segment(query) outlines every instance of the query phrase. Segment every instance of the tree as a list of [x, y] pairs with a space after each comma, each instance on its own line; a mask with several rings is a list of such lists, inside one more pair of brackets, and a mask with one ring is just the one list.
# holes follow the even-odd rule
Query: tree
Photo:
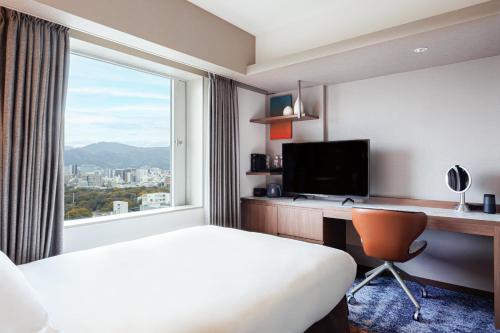
[[66, 219], [72, 219], [88, 217], [92, 217], [92, 213], [89, 209], [85, 208], [77, 207], [79, 208], [73, 208], [69, 210], [66, 214]]
[[98, 210], [102, 213], [108, 212], [112, 212], [113, 210], [113, 203], [110, 199], [109, 201], [106, 201], [102, 207]]
[[[169, 193], [169, 187], [144, 187], [122, 188], [104, 189], [82, 188], [73, 188], [65, 187], [65, 219], [73, 219], [87, 217], [92, 217], [92, 212], [98, 212], [102, 214], [113, 212], [113, 201], [124, 201], [128, 202], [129, 211], [135, 211], [139, 210], [140, 203], [138, 199], [141, 195], [149, 193], [165, 192]], [[74, 205], [73, 202], [73, 195], [74, 197]]]

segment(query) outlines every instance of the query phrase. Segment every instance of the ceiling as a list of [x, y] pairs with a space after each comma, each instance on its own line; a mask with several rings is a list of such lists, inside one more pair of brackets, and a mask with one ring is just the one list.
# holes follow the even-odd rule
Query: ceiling
[[372, 0], [244, 0], [187, 0], [192, 3], [256, 36], [256, 60], [258, 64], [299, 52], [389, 28], [485, 2], [485, 0]]
[[[295, 0], [290, 1], [276, 0], [265, 7], [263, 1], [223, 0], [190, 0], [222, 17], [257, 35], [257, 45], [267, 38], [271, 39], [284, 23], [289, 28], [285, 40], [316, 39], [315, 34], [328, 37], [318, 46], [287, 54], [275, 55], [255, 64], [248, 65], [246, 73], [230, 76], [239, 81], [272, 93], [286, 91], [296, 88], [298, 80], [304, 81], [304, 85], [334, 84], [445, 65], [487, 57], [500, 55], [500, 0], [481, 1], [443, 0], [380, 0], [376, 1], [346, 0], [316, 0], [313, 12], [306, 10], [308, 2]], [[274, 22], [269, 13], [273, 11], [283, 13], [287, 18], [284, 22]], [[308, 22], [298, 28], [292, 24], [312, 15], [317, 18], [316, 23]], [[334, 5], [342, 9], [342, 15], [330, 14]], [[336, 36], [343, 39], [331, 39], [336, 33], [323, 28], [328, 26], [340, 31]], [[428, 48], [427, 52], [415, 54], [414, 49], [423, 47]], [[270, 48], [279, 53], [280, 40]], [[330, 23], [324, 21], [327, 16], [331, 16]], [[299, 43], [303, 49], [307, 43]], [[380, 7], [373, 7], [376, 2]], [[308, 13], [302, 16], [300, 12]], [[257, 13], [263, 11], [262, 16]], [[280, 11], [281, 6], [286, 8]]]
[[[239, 79], [244, 82], [271, 92], [280, 92], [296, 88], [298, 80], [304, 80], [306, 85], [325, 84], [332, 84], [363, 79], [461, 62], [481, 58], [500, 55], [500, 14], [496, 14], [469, 21], [398, 38], [392, 38], [363, 46], [341, 49], [338, 53], [334, 50], [325, 56], [315, 57], [301, 61], [293, 61], [286, 65], [272, 64], [268, 66], [249, 66], [246, 76]], [[428, 52], [415, 54], [414, 49], [419, 47], [428, 47]]]

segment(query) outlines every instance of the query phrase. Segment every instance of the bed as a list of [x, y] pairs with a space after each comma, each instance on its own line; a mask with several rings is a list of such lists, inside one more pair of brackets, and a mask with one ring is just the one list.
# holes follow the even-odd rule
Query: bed
[[[356, 265], [351, 256], [342, 251], [318, 245], [256, 233], [210, 226], [200, 226], [117, 244], [62, 255], [15, 267], [24, 278], [34, 297], [46, 314], [40, 316], [46, 321], [43, 328], [37, 327], [37, 332], [65, 332], [69, 333], [92, 332], [176, 332], [185, 333], [218, 332], [296, 332], [345, 331], [347, 326], [345, 294], [355, 278]], [[7, 265], [0, 261], [0, 267]], [[0, 320], [8, 320], [0, 315]], [[13, 313], [14, 317], [23, 315]]]

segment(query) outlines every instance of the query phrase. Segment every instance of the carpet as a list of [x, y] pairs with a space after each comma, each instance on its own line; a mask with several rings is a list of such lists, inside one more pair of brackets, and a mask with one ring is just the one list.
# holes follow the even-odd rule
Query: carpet
[[[355, 296], [356, 304], [349, 306], [349, 319], [352, 326], [362, 330], [366, 330], [372, 333], [395, 333], [400, 332], [411, 333], [416, 332], [420, 333], [435, 332], [500, 332], [494, 328], [493, 298], [474, 295], [427, 286], [429, 297], [424, 299], [420, 296], [420, 287], [414, 282], [406, 281], [408, 287], [416, 297], [422, 307], [421, 312], [422, 319], [418, 322], [411, 319], [414, 311], [414, 306], [400, 287], [395, 279], [388, 277], [377, 277], [371, 284], [361, 289]], [[362, 279], [356, 279], [355, 284], [359, 283]]]
[[371, 333], [368, 330], [364, 329], [351, 325], [349, 327], [349, 332], [352, 333]]

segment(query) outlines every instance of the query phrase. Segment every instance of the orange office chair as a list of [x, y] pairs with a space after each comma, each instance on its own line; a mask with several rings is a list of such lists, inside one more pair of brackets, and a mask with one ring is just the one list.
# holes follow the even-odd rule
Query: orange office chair
[[[361, 238], [363, 249], [367, 256], [373, 257], [385, 261], [382, 265], [370, 271], [365, 274], [365, 279], [359, 284], [347, 295], [347, 299], [350, 304], [355, 303], [354, 294], [383, 272], [388, 269], [394, 276], [414, 305], [416, 309], [413, 315], [413, 319], [418, 321], [420, 317], [420, 305], [410, 291], [401, 277], [401, 275], [410, 276], [394, 264], [394, 262], [405, 262], [417, 256], [427, 247], [427, 241], [415, 241], [418, 236], [425, 230], [427, 222], [427, 217], [424, 213], [414, 212], [405, 212], [385, 210], [353, 208], [352, 213], [352, 221], [355, 228]], [[424, 286], [421, 285], [422, 289], [422, 297], [427, 297], [427, 292]]]

